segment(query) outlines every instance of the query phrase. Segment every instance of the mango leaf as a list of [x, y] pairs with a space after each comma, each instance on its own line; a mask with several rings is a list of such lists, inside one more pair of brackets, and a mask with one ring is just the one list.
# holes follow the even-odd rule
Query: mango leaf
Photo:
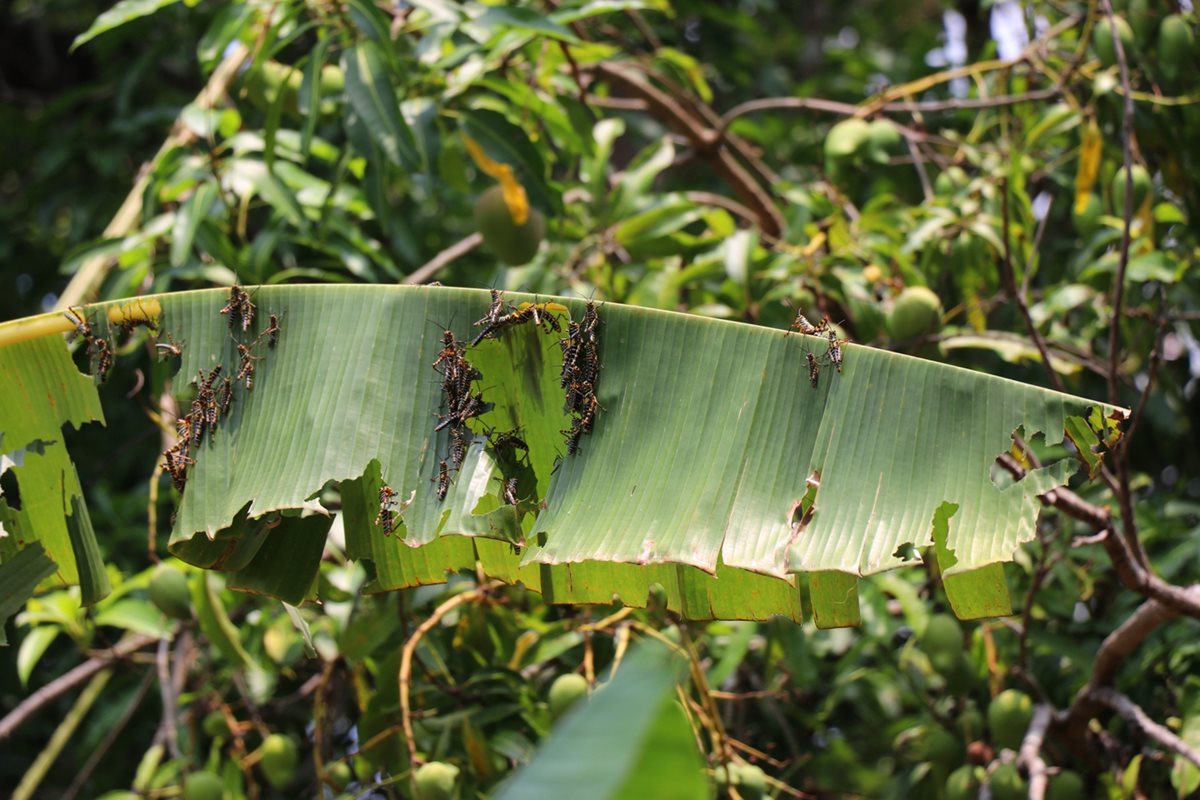
[[664, 0], [593, 0], [576, 8], [563, 9], [550, 15], [551, 19], [563, 25], [591, 17], [623, 11], [645, 10], [662, 12], [671, 15], [672, 11], [669, 3]]
[[[857, 624], [857, 578], [905, 565], [906, 553], [934, 545], [952, 606], [962, 617], [1002, 613], [1009, 601], [998, 565], [1033, 537], [1040, 493], [1065, 484], [1080, 463], [1072, 458], [1049, 464], [1002, 488], [992, 481], [991, 468], [1018, 429], [1058, 445], [1067, 430], [1094, 463], [1119, 437], [1122, 409], [979, 373], [843, 342], [832, 352], [830, 340], [731, 322], [613, 304], [599, 305], [597, 403], [594, 428], [570, 455], [562, 433], [571, 429], [560, 381], [564, 336], [532, 323], [512, 326], [464, 351], [482, 377], [471, 389], [484, 395], [483, 413], [469, 420], [461, 469], [449, 468], [449, 431], [434, 431], [446, 411], [441, 375], [431, 367], [442, 351], [442, 326], [469, 340], [491, 303], [486, 291], [437, 287], [275, 286], [248, 290], [258, 312], [248, 330], [229, 332], [224, 289], [143, 298], [162, 311], [160, 325], [185, 347], [175, 387], [189, 403], [201, 370], [242, 371], [241, 343], [253, 357], [253, 387], [233, 386], [229, 411], [196, 448], [170, 540], [171, 551], [194, 564], [230, 571], [229, 586], [300, 600], [309, 594], [329, 509], [318, 500], [330, 481], [339, 485], [347, 554], [368, 564], [371, 592], [444, 581], [448, 572], [474, 569], [539, 590], [550, 602], [643, 604], [655, 584], [665, 589], [668, 606], [689, 619], [801, 617], [796, 573], [815, 573], [809, 584], [818, 625]], [[384, 485], [395, 493], [393, 524], [384, 532], [379, 497]], [[498, 432], [515, 430], [528, 447], [506, 453], [495, 443]], [[280, 321], [277, 347], [269, 348], [264, 337], [270, 316]], [[584, 302], [560, 298], [554, 306], [581, 318]], [[299, 559], [290, 570], [268, 554], [278, 547]], [[312, 533], [293, 532], [297, 513], [314, 519]], [[809, 356], [820, 368], [813, 386]], [[505, 295], [513, 304], [535, 298]]]
[[365, 41], [343, 52], [342, 67], [345, 77], [345, 92], [355, 113], [361, 118], [367, 130], [389, 160], [395, 164], [412, 168], [420, 163], [412, 133], [401, 114], [393, 86], [386, 73], [387, 65], [376, 43]]
[[496, 6], [488, 9], [474, 20], [474, 23], [488, 30], [490, 34], [494, 35], [508, 29], [517, 30], [540, 35], [560, 41], [574, 44], [580, 41], [569, 29], [553, 21], [551, 17], [530, 9]]
[[76, 37], [71, 46], [72, 51], [98, 36], [136, 19], [152, 14], [167, 6], [175, 4], [179, 0], [121, 0], [108, 10], [99, 15], [85, 32]]
[[592, 800], [653, 797], [665, 800], [698, 800], [709, 796], [708, 784], [692, 730], [671, 692], [683, 675], [684, 661], [657, 643], [644, 643], [632, 652], [609, 683], [588, 700], [572, 709], [526, 766], [495, 791], [496, 800], [515, 798], [534, 800], [568, 797]]

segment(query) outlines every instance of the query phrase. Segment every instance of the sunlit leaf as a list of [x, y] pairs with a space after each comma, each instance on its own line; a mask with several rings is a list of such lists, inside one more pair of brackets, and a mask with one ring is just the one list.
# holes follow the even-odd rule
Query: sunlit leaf
[[179, 0], [121, 0], [112, 7], [97, 17], [87, 31], [77, 36], [70, 47], [72, 51], [98, 36], [136, 19], [150, 15], [167, 6], [175, 4]]

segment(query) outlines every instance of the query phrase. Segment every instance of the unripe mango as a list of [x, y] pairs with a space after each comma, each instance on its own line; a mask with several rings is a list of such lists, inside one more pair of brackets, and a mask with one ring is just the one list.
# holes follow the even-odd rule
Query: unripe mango
[[526, 263], [534, 257], [545, 235], [545, 221], [543, 215], [535, 209], [530, 208], [528, 217], [523, 225], [517, 225], [505, 200], [501, 186], [494, 186], [485, 191], [476, 202], [474, 213], [476, 228], [483, 238], [484, 244], [502, 261], [510, 266], [518, 266]]

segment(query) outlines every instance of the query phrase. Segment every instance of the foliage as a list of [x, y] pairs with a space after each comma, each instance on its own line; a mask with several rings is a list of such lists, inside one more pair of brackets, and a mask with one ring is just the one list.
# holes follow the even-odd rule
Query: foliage
[[[654, 597], [649, 609], [548, 607], [535, 594], [458, 577], [448, 585], [373, 596], [335, 531], [318, 576], [323, 605], [295, 609], [227, 589], [218, 575], [189, 571], [194, 620], [170, 622], [148, 600], [150, 574], [139, 551], [145, 508], [168, 514], [167, 489], [145, 489], [159, 447], [137, 405], [159, 411], [172, 377], [142, 346], [131, 345], [101, 398], [110, 429], [63, 432], [75, 460], [108, 572], [91, 571], [92, 588], [111, 583], [112, 594], [83, 612], [78, 589], [55, 589], [29, 602], [0, 668], [3, 705], [121, 637], [143, 636], [180, 683], [160, 682], [156, 663], [117, 672], [76, 701], [70, 753], [49, 746], [52, 714], [43, 712], [5, 744], [4, 786], [40, 770], [43, 791], [133, 789], [147, 796], [205, 768], [234, 790], [270, 794], [257, 763], [265, 737], [279, 732], [303, 743], [293, 791], [349, 769], [352, 791], [408, 796], [412, 757], [457, 765], [462, 796], [491, 791], [550, 731], [546, 694], [555, 676], [575, 670], [593, 682], [636, 638], [676, 637], [691, 666], [681, 698], [715, 780], [728, 761], [751, 760], [769, 773], [769, 790], [935, 798], [964, 764], [1012, 774], [982, 718], [994, 695], [1015, 688], [1064, 712], [1047, 734], [1044, 763], [1085, 773], [1094, 796], [1188, 794], [1200, 774], [1165, 742], [1110, 711], [1093, 689], [1113, 686], [1195, 747], [1198, 715], [1192, 623], [1155, 615], [1157, 602], [1195, 617], [1195, 610], [1136, 570], [1152, 564], [1155, 579], [1183, 586], [1196, 580], [1193, 333], [1197, 196], [1195, 56], [1166, 3], [1129, 1], [1130, 43], [1103, 33], [1105, 4], [1033, 4], [1013, 39], [989, 40], [987, 18], [1011, 15], [1017, 4], [963, 5], [965, 68], [938, 73], [942, 14], [888, 1], [830, 4], [593, 2], [505, 7], [424, 2], [389, 11], [370, 3], [171, 5], [85, 42], [71, 59], [96, 59], [95, 77], [34, 85], [59, 104], [5, 103], [7, 152], [33, 154], [5, 171], [2, 239], [22, 314], [53, 286], [51, 271], [116, 257], [97, 292], [102, 299], [234, 283], [427, 281], [585, 296], [784, 328], [798, 309], [816, 321], [826, 314], [853, 340], [1132, 407], [1135, 420], [1105, 479], [1053, 495], [1032, 543], [1004, 573], [1022, 609], [1018, 619], [965, 624], [960, 659], [922, 638], [943, 584], [936, 564], [863, 582], [860, 630], [821, 631], [781, 619], [741, 623], [676, 621]], [[472, 240], [474, 199], [499, 181], [485, 165], [501, 164], [547, 223], [546, 240], [530, 264], [506, 269]], [[134, 171], [178, 110], [183, 134], [149, 166], [133, 225], [72, 254], [117, 204]], [[238, 41], [249, 63], [212, 110], [184, 102], [173, 78], [195, 90]], [[894, 306], [917, 286], [933, 289], [945, 310], [934, 332], [901, 341]], [[61, 54], [98, 14], [24, 9], [21, 24], [56, 31]], [[402, 735], [398, 674], [409, 642], [412, 737]], [[1004, 461], [1020, 475], [1049, 451], [1036, 436]], [[844, 116], [861, 116], [867, 128], [829, 148], [825, 137]], [[63, 85], [117, 99], [116, 111], [60, 93]], [[1132, 630], [1139, 645], [1114, 658], [1103, 637]], [[1135, 181], [1115, 179], [1128, 162], [1151, 178], [1144, 202]], [[33, 760], [39, 752], [75, 765], [49, 774]], [[781, 103], [734, 109], [746, 99], [779, 96]], [[1037, 778], [1038, 764], [1021, 760], [1019, 780]]]

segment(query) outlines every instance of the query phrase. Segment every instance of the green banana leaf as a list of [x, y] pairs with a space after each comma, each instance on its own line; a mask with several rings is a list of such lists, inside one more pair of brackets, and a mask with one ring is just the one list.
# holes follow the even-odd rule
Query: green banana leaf
[[[442, 348], [443, 327], [470, 341], [491, 304], [487, 291], [439, 287], [278, 286], [248, 290], [258, 313], [245, 331], [229, 323], [227, 290], [206, 290], [143, 298], [138, 305], [155, 310], [162, 335], [185, 344], [174, 386], [185, 410], [210, 369], [235, 378], [251, 355], [253, 384], [236, 383], [228, 412], [197, 449], [178, 508], [169, 548], [190, 563], [229, 572], [229, 585], [297, 601], [312, 594], [329, 516], [340, 512], [348, 556], [368, 563], [374, 591], [444, 581], [448, 571], [473, 569], [541, 591], [550, 602], [643, 604], [657, 584], [666, 592], [668, 606], [688, 618], [801, 618], [799, 573], [811, 573], [808, 587], [818, 625], [856, 624], [858, 577], [902, 566], [914, 548], [930, 548], [942, 569], [950, 602], [963, 618], [1008, 613], [1009, 601], [999, 565], [1034, 535], [1039, 494], [1065, 483], [1081, 462], [1069, 458], [1029, 472], [1023, 480], [1001, 487], [990, 472], [1017, 430], [1055, 444], [1068, 436], [1093, 475], [1101, 453], [1118, 438], [1122, 409], [984, 374], [845, 343], [839, 370], [828, 339], [644, 308], [598, 303], [600, 369], [596, 393], [601, 409], [575, 455], [568, 455], [563, 432], [571, 427], [560, 382], [563, 334], [528, 321], [466, 348], [488, 410], [471, 420], [466, 456], [439, 499], [441, 461], [448, 460], [449, 432], [434, 430], [445, 409], [441, 375], [432, 368]], [[66, 350], [53, 338], [0, 348], [0, 377], [9, 382], [62, 362]], [[95, 390], [76, 376], [60, 380], [61, 408], [93, 408]], [[391, 532], [380, 527], [380, 489], [395, 491], [398, 512]], [[529, 451], [495, 447], [494, 433], [516, 429]], [[22, 442], [32, 434], [9, 432], [7, 406], [0, 406], [0, 431]], [[580, 320], [584, 301], [549, 297]], [[276, 348], [265, 336], [272, 314], [280, 327]], [[507, 302], [546, 302], [548, 298], [506, 294]], [[89, 317], [103, 326], [102, 307], [91, 307]], [[503, 490], [515, 478], [515, 499]]]

